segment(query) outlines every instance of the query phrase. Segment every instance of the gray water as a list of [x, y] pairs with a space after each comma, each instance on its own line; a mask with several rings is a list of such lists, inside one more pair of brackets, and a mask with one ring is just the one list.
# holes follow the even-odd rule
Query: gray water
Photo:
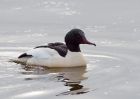
[[[86, 99], [139, 99], [140, 97], [140, 60], [139, 62], [140, 54], [140, 13], [139, 0], [87, 0], [83, 1], [79, 0], [1, 0], [0, 3], [0, 95], [1, 99], [44, 99], [48, 98], [55, 99]], [[36, 46], [46, 44], [50, 42], [60, 41], [64, 42], [64, 37], [67, 32], [73, 28], [79, 28], [85, 31], [86, 37], [91, 41], [96, 43], [97, 47], [86, 45], [81, 45], [81, 49], [88, 62], [87, 67], [83, 68], [59, 68], [49, 69], [41, 67], [28, 67], [21, 65], [9, 62], [9, 59], [16, 57], [20, 54]]]

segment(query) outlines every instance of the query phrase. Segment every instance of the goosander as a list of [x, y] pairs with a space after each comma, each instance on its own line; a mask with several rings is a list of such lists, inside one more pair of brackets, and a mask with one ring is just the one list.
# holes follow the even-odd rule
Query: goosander
[[38, 46], [31, 50], [27, 51], [27, 52], [22, 54], [17, 58], [12, 60], [13, 62], [27, 65], [28, 66], [45, 66], [50, 68], [53, 67], [71, 67], [86, 66], [86, 61], [81, 52], [79, 44], [87, 44], [96, 46], [96, 44], [94, 43], [92, 43], [87, 40], [83, 31], [79, 29], [72, 29], [66, 34], [65, 39], [65, 44], [60, 42], [50, 43], [48, 45]]

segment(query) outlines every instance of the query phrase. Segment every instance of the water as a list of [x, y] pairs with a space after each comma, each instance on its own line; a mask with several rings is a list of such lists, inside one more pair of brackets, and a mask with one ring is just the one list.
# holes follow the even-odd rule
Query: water
[[[98, 0], [88, 0], [84, 1], [76, 0], [60, 0], [62, 1], [54, 0], [9, 0], [1, 0], [0, 3], [0, 81], [0, 97], [3, 99], [37, 99], [39, 98], [44, 99], [49, 98], [56, 99], [69, 99], [73, 98], [75, 99], [79, 98], [83, 99], [87, 98], [88, 99], [132, 99], [140, 99], [140, 75], [139, 73], [140, 69], [139, 65], [140, 65], [139, 59], [140, 53], [140, 36], [139, 1], [137, 0], [119, 0], [115, 1], [109, 0], [104, 1]], [[17, 56], [23, 52], [28, 50], [36, 46], [48, 43], [48, 42], [63, 41], [65, 34], [71, 29], [76, 27], [84, 30], [88, 39], [96, 43], [97, 47], [86, 45], [81, 45], [81, 49], [88, 61], [88, 64], [86, 68], [59, 68], [49, 69], [41, 67], [28, 67], [13, 63], [9, 62], [8, 60]]]

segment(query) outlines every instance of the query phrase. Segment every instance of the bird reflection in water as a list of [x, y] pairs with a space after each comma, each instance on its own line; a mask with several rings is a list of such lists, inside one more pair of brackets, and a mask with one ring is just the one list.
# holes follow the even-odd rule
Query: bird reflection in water
[[[48, 68], [37, 66], [39, 67], [34, 66], [30, 67], [26, 66], [22, 66], [22, 67], [25, 71], [21, 73], [24, 74], [28, 75], [31, 74], [39, 75], [46, 74], [51, 74], [51, 73], [55, 74], [53, 73], [57, 74], [54, 79], [59, 82], [64, 82], [64, 86], [67, 86], [71, 88], [67, 91], [59, 94], [57, 94], [57, 96], [62, 95], [67, 95], [72, 94], [70, 95], [82, 94], [87, 93], [89, 89], [87, 88], [85, 88], [85, 86], [81, 84], [82, 81], [88, 78], [83, 76], [85, 75], [84, 74], [86, 73], [86, 67], [78, 67], [62, 68]], [[24, 79], [26, 80], [34, 80], [34, 78], [30, 77], [26, 78]]]

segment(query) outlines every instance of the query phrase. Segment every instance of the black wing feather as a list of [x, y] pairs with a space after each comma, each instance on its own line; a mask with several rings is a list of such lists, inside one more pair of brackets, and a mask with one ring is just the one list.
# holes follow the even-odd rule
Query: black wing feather
[[68, 49], [67, 47], [64, 43], [58, 42], [54, 43], [49, 43], [48, 45], [38, 46], [34, 48], [50, 48], [56, 50], [59, 54], [60, 56], [65, 57], [67, 55]]
[[21, 54], [18, 58], [28, 57], [28, 58], [32, 57], [32, 55], [28, 55], [27, 53], [25, 53]]

